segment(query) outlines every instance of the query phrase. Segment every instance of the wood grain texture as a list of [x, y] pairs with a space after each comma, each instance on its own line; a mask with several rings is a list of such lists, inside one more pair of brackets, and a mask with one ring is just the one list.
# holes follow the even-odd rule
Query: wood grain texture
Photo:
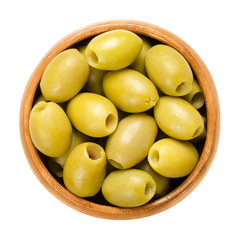
[[[213, 161], [216, 152], [219, 139], [220, 129], [220, 110], [218, 98], [215, 86], [212, 78], [207, 68], [204, 63], [194, 50], [186, 43], [178, 37], [167, 30], [151, 24], [143, 22], [128, 20], [115, 20], [102, 22], [90, 25], [80, 29], [68, 35], [53, 46], [40, 62], [32, 74], [26, 86], [22, 99], [20, 110], [20, 132], [23, 148], [27, 159], [31, 168], [36, 176], [46, 189], [61, 201], [76, 210], [89, 215], [101, 218], [110, 219], [134, 219], [149, 216], [163, 211], [173, 206], [183, 199], [196, 188], [206, 174]], [[132, 208], [123, 208], [107, 206], [94, 203], [76, 196], [71, 193], [55, 180], [55, 179], [49, 172], [40, 158], [31, 140], [29, 132], [29, 118], [35, 93], [44, 70], [48, 64], [57, 54], [66, 49], [83, 40], [93, 36], [114, 29], [124, 29], [153, 38], [174, 48], [182, 54], [190, 64], [193, 71], [199, 81], [204, 94], [207, 113], [207, 135], [204, 147], [198, 163], [194, 170], [186, 179], [182, 184], [166, 195], [143, 206]]]

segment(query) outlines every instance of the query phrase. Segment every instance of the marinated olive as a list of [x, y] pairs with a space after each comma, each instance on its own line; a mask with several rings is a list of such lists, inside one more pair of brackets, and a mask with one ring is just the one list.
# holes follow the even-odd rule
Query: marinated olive
[[108, 137], [106, 145], [106, 153], [108, 161], [115, 167], [119, 169], [124, 169], [129, 168], [135, 165], [141, 161], [146, 157], [151, 146], [154, 142], [157, 134], [158, 128], [154, 118], [144, 113], [140, 113], [138, 114], [132, 114], [126, 117], [120, 121], [117, 128], [113, 134]]
[[88, 93], [84, 92], [79, 94], [70, 100], [67, 106], [67, 114], [73, 126], [81, 132], [87, 135], [94, 137], [103, 137], [109, 135], [114, 132], [117, 126], [118, 122], [118, 114], [116, 109], [112, 102], [106, 98], [100, 95], [92, 93]]
[[114, 30], [103, 33], [93, 38], [89, 43], [85, 51], [85, 54], [88, 64], [95, 68], [103, 70], [118, 70], [126, 67], [132, 63], [136, 58], [140, 52], [143, 44], [141, 38], [134, 33], [126, 30], [121, 30], [117, 29], [119, 30]]
[[124, 69], [116, 71], [109, 72], [104, 76], [103, 81], [103, 90], [105, 95], [109, 99], [114, 103], [116, 107], [123, 111], [132, 113], [136, 113], [145, 111], [153, 107], [157, 102], [159, 98], [157, 89], [151, 81], [147, 77], [140, 73], [134, 70], [130, 69]]
[[141, 51], [135, 60], [129, 67], [130, 68], [135, 70], [145, 75], [147, 75], [147, 73], [145, 67], [145, 57], [147, 52], [152, 46], [152, 45], [149, 40], [145, 37], [141, 37], [142, 41], [143, 41], [143, 45]]
[[31, 111], [29, 121], [29, 129], [32, 141], [36, 148], [41, 152], [46, 155], [50, 157], [57, 157], [62, 155], [70, 147], [72, 135], [72, 128], [69, 120], [67, 116], [60, 106], [53, 102], [47, 102], [41, 101], [35, 105]]
[[194, 106], [197, 109], [201, 108], [204, 104], [204, 96], [201, 88], [199, 84], [196, 80], [196, 79], [193, 80], [192, 91], [190, 93], [184, 96], [183, 95], [183, 100], [184, 99]]
[[182, 96], [187, 94], [191, 92], [192, 88], [193, 76], [192, 71], [188, 63], [182, 55], [177, 51], [171, 47], [163, 44], [159, 44], [154, 46], [147, 52], [145, 60], [145, 64], [147, 73], [149, 77], [155, 84], [159, 89], [159, 90], [168, 95], [175, 96]]
[[122, 207], [135, 207], [140, 206], [148, 202], [154, 196], [156, 188], [156, 184], [151, 176], [147, 173], [141, 170], [135, 169], [129, 169], [125, 170], [119, 170], [111, 172], [105, 179], [102, 186], [102, 192], [106, 200], [110, 203], [117, 206]]
[[168, 136], [182, 140], [189, 140], [194, 138], [198, 136], [202, 133], [204, 126], [203, 120], [199, 112], [189, 103], [181, 98], [168, 96], [160, 97], [158, 102], [154, 108], [154, 115], [157, 123], [161, 130], [167, 134]]
[[156, 188], [155, 197], [160, 197], [166, 194], [168, 191], [170, 187], [170, 178], [165, 177], [161, 175], [152, 169], [152, 168], [148, 162], [147, 158], [134, 167], [136, 168], [144, 171], [151, 175], [156, 184]]
[[101, 188], [106, 172], [106, 156], [104, 151], [100, 145], [90, 142], [86, 142], [88, 143], [83, 143], [74, 148], [68, 157], [65, 163], [63, 171], [63, 180], [66, 187], [69, 191], [80, 197], [86, 197], [93, 196], [98, 193]]
[[42, 78], [40, 82], [40, 87], [43, 95], [45, 99], [56, 102], [57, 103], [64, 102], [70, 99], [76, 95], [82, 88], [86, 82], [88, 78], [89, 74], [89, 66], [86, 61], [85, 57], [76, 49], [69, 49], [64, 51], [59, 54], [49, 63], [44, 72]]
[[191, 173], [194, 168], [198, 162], [199, 156], [198, 152], [194, 146], [194, 145], [187, 141], [183, 141], [170, 138], [165, 138], [154, 143], [149, 151], [148, 158], [149, 163], [152, 168], [157, 172], [163, 176], [171, 178], [178, 178], [183, 177]]

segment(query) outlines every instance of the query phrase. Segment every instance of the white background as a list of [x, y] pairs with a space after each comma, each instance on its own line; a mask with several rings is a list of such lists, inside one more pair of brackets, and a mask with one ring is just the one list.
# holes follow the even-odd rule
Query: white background
[[[0, 28], [1, 32], [0, 43], [0, 96], [1, 100], [0, 135], [1, 156], [0, 161], [0, 239], [96, 239], [203, 239], [240, 239], [239, 227], [240, 201], [240, 155], [239, 130], [240, 120], [239, 116], [240, 58], [240, 24], [239, 5], [237, 0], [220, 1], [193, 1], [189, 0], [161, 1], [154, 0], [142, 1], [125, 0], [117, 1], [112, 0], [88, 1], [61, 0], [57, 1], [44, 0], [38, 1], [14, 0], [0, 2]], [[110, 19], [131, 19], [149, 22], [164, 28], [174, 33], [184, 40], [196, 51], [206, 64], [211, 73], [218, 91], [221, 109], [221, 135], [217, 154], [210, 170], [198, 187], [185, 199], [167, 211], [143, 219], [123, 221], [104, 220], [82, 214], [68, 207], [55, 198], [41, 185], [32, 172], [23, 153], [19, 135], [19, 110], [21, 98], [26, 84], [33, 70], [44, 55], [56, 42], [69, 33], [88, 24]]]

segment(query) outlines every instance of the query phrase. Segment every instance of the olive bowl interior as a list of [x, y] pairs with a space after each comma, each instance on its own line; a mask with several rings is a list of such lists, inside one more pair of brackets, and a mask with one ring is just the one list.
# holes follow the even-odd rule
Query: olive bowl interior
[[[194, 190], [204, 177], [209, 169], [216, 153], [219, 138], [220, 128], [220, 108], [216, 89], [212, 78], [205, 64], [194, 50], [186, 43], [181, 39], [172, 33], [160, 27], [144, 22], [128, 20], [115, 20], [97, 23], [84, 27], [68, 35], [53, 46], [43, 58], [33, 72], [26, 86], [22, 99], [20, 110], [20, 132], [23, 149], [29, 164], [32, 170], [38, 179], [46, 189], [62, 202], [80, 212], [96, 217], [108, 219], [133, 219], [145, 217], [161, 212], [173, 206], [183, 199]], [[90, 38], [101, 33], [116, 29], [125, 29], [141, 35], [147, 36], [157, 42], [161, 42], [174, 48], [183, 55], [190, 65], [194, 74], [198, 80], [203, 92], [205, 100], [205, 111], [207, 122], [207, 134], [206, 139], [201, 148], [201, 153], [198, 163], [190, 175], [177, 181], [173, 184], [170, 192], [159, 199], [155, 199], [142, 206], [133, 208], [123, 208], [111, 206], [104, 201], [99, 194], [89, 200], [75, 196], [65, 188], [61, 181], [57, 180], [48, 169], [44, 163], [44, 158], [35, 148], [31, 140], [29, 130], [29, 118], [34, 99], [38, 93], [39, 89], [38, 87], [44, 70], [53, 58], [62, 51], [73, 46], [79, 42]]]

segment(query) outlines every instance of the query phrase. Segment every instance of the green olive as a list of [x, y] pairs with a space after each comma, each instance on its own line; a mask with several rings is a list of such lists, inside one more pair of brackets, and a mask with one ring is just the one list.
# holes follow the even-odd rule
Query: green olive
[[100, 95], [104, 95], [102, 86], [103, 76], [105, 75], [106, 71], [101, 70], [91, 67], [90, 68], [90, 74], [88, 79], [84, 87], [84, 91], [89, 92], [95, 93]]
[[[41, 101], [50, 102], [44, 98], [42, 94], [36, 99], [35, 103], [34, 101], [34, 105], [35, 105], [39, 102]], [[66, 108], [67, 102], [61, 102], [63, 103], [58, 103], [58, 104], [65, 112]]]
[[158, 128], [154, 118], [144, 113], [140, 113], [138, 114], [132, 114], [126, 117], [120, 121], [117, 128], [113, 134], [108, 137], [106, 145], [106, 153], [108, 161], [115, 167], [119, 169], [123, 169], [130, 168], [137, 164], [141, 161], [146, 157], [151, 146], [154, 142], [157, 134]]
[[203, 120], [204, 124], [204, 128], [200, 135], [190, 140], [190, 142], [194, 144], [198, 143], [204, 139], [205, 137], [206, 139], [206, 131], [207, 125], [206, 127], [207, 122], [205, 117], [201, 116]]
[[88, 143], [83, 143], [74, 148], [68, 157], [65, 163], [63, 171], [63, 180], [66, 187], [69, 191], [76, 195], [80, 197], [87, 197], [96, 195], [101, 188], [106, 172], [106, 156], [104, 151], [100, 145], [90, 142], [86, 142]]
[[147, 158], [137, 165], [134, 167], [136, 168], [144, 171], [151, 175], [156, 184], [156, 190], [155, 195], [156, 197], [160, 197], [166, 194], [168, 191], [170, 187], [170, 178], [165, 177], [159, 174], [155, 171], [152, 168], [148, 162]]
[[62, 178], [63, 176], [63, 167], [52, 159], [53, 158], [48, 158], [50, 159], [47, 159], [48, 168], [59, 178]]
[[205, 100], [204, 102], [204, 96], [201, 88], [199, 84], [196, 79], [193, 80], [192, 91], [190, 93], [184, 96], [183, 95], [183, 100], [184, 99], [194, 106], [197, 109], [201, 108], [204, 104]]
[[149, 77], [153, 82], [159, 89], [159, 90], [168, 95], [175, 96], [182, 96], [187, 94], [191, 92], [192, 88], [193, 76], [192, 71], [188, 63], [184, 57], [177, 51], [171, 47], [163, 44], [159, 44], [154, 46], [147, 52], [145, 60], [146, 71], [147, 71]]
[[152, 168], [157, 172], [163, 176], [171, 178], [178, 178], [186, 176], [192, 172], [198, 161], [199, 155], [197, 150], [194, 145], [187, 141], [183, 141], [170, 138], [165, 138], [154, 143], [149, 151], [148, 158], [149, 163]]
[[60, 106], [53, 102], [47, 102], [41, 101], [35, 105], [31, 111], [30, 115], [29, 124], [29, 129], [32, 141], [36, 148], [41, 152], [46, 155], [50, 157], [57, 157], [62, 155], [70, 147], [72, 135], [72, 128], [69, 120], [67, 116]]
[[52, 158], [52, 160], [59, 164], [63, 169], [66, 160], [69, 155], [74, 148], [81, 143], [87, 142], [91, 141], [91, 138], [88, 136], [84, 134], [73, 128], [72, 135], [72, 139], [71, 144], [67, 151], [62, 155], [58, 157]]
[[85, 54], [88, 64], [95, 68], [103, 70], [118, 70], [126, 67], [132, 63], [136, 58], [140, 52], [143, 44], [141, 38], [134, 33], [126, 30], [122, 30], [118, 29], [119, 30], [114, 30], [103, 33], [93, 38], [89, 43], [85, 51]]
[[168, 96], [160, 97], [158, 102], [154, 108], [154, 115], [157, 123], [161, 130], [169, 136], [177, 139], [184, 140], [189, 140], [194, 138], [201, 134], [203, 130], [204, 126], [203, 120], [199, 112], [189, 103], [181, 98]]
[[[103, 77], [106, 72], [106, 71], [101, 70], [90, 66], [90, 73], [87, 81], [85, 85], [84, 86], [84, 91], [89, 92], [95, 93], [97, 94], [104, 95], [102, 87], [102, 83]], [[77, 48], [79, 52], [83, 54], [85, 57], [85, 51], [88, 44], [89, 43], [85, 43], [87, 44], [81, 45]]]
[[67, 101], [76, 95], [82, 88], [86, 82], [88, 78], [89, 74], [89, 66], [86, 61], [85, 57], [76, 49], [69, 49], [64, 51], [59, 54], [49, 63], [44, 72], [42, 78], [40, 82], [40, 87], [43, 95], [45, 99], [59, 103]]
[[147, 75], [147, 73], [145, 67], [145, 57], [147, 52], [152, 46], [152, 45], [149, 40], [149, 39], [145, 37], [141, 37], [142, 41], [143, 41], [143, 45], [141, 51], [135, 60], [129, 67], [130, 68], [135, 70], [145, 75]]
[[146, 203], [151, 200], [155, 193], [156, 188], [156, 184], [151, 176], [147, 173], [141, 170], [135, 169], [128, 169], [126, 170], [119, 170], [111, 172], [105, 179], [102, 186], [102, 191], [103, 195], [108, 202], [116, 206], [123, 207], [135, 207], [140, 206]]
[[36, 100], [34, 103], [35, 106], [38, 102], [44, 101], [47, 102], [47, 100], [43, 97], [42, 93]]
[[67, 114], [73, 126], [81, 132], [89, 136], [96, 137], [103, 137], [109, 135], [114, 132], [117, 126], [118, 122], [118, 114], [116, 109], [112, 102], [106, 98], [100, 95], [92, 93], [88, 93], [84, 92], [86, 93], [81, 93], [76, 96], [70, 100], [67, 106]]
[[109, 99], [114, 103], [116, 107], [123, 111], [133, 113], [143, 112], [153, 107], [157, 102], [159, 98], [157, 89], [151, 81], [147, 77], [140, 73], [134, 70], [130, 69], [123, 69], [117, 71], [109, 72], [104, 76], [103, 81], [103, 90], [105, 95]]

